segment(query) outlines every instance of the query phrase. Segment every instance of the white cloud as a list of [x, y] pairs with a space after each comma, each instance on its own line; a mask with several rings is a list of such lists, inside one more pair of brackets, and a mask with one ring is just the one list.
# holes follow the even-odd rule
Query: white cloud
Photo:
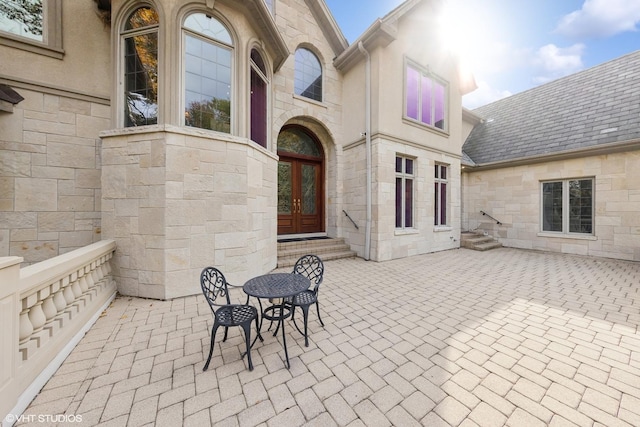
[[532, 61], [538, 75], [533, 78], [536, 83], [543, 83], [580, 71], [584, 66], [582, 60], [582, 55], [586, 46], [582, 44], [576, 44], [566, 48], [560, 48], [553, 44], [549, 44], [539, 48]]
[[511, 92], [504, 90], [498, 90], [490, 87], [486, 81], [479, 81], [477, 84], [478, 88], [474, 91], [464, 96], [462, 101], [465, 108], [474, 109], [498, 100], [512, 95]]
[[556, 32], [566, 36], [578, 38], [603, 37], [608, 37], [620, 33], [630, 31], [637, 31], [637, 25], [640, 21], [640, 0], [585, 0], [581, 9], [564, 16], [557, 25]]

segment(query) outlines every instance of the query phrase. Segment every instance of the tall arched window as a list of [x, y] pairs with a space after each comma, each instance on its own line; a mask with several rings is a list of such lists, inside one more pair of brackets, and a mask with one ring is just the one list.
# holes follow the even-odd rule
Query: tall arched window
[[266, 67], [261, 55], [256, 49], [252, 49], [250, 57], [251, 71], [251, 103], [250, 107], [251, 111], [251, 139], [255, 142], [267, 148], [267, 86], [268, 88]]
[[295, 81], [294, 88], [295, 94], [300, 95], [318, 101], [322, 101], [322, 68], [320, 62], [315, 54], [309, 50], [304, 48], [297, 48], [295, 55]]
[[158, 34], [159, 20], [156, 11], [149, 7], [140, 7], [131, 13], [125, 23], [122, 35], [124, 46], [124, 123], [125, 127], [156, 124], [158, 120]]
[[184, 106], [185, 110], [185, 125], [228, 133], [231, 132], [232, 57], [233, 45], [230, 33], [221, 22], [211, 16], [201, 13], [193, 13], [186, 18], [183, 28], [185, 51], [184, 55], [185, 91]]

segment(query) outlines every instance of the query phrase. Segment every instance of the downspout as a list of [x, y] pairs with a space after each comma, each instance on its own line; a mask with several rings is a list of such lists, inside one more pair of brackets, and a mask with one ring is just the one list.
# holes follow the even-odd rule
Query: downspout
[[366, 219], [365, 236], [364, 259], [370, 261], [371, 239], [372, 207], [372, 169], [371, 136], [371, 59], [361, 40], [358, 44], [358, 50], [366, 57], [365, 74], [365, 140], [366, 162]]

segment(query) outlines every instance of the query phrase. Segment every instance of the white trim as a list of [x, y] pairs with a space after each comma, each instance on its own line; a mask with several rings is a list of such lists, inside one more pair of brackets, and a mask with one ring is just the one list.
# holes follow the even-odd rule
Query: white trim
[[2, 422], [2, 427], [11, 427], [18, 421], [18, 417], [23, 414], [30, 404], [40, 392], [45, 385], [53, 376], [65, 360], [101, 315], [108, 307], [115, 297], [117, 292], [114, 290], [113, 295], [96, 312], [89, 320], [67, 344], [31, 384], [19, 397], [16, 406], [8, 413], [13, 415], [13, 421], [8, 421], [6, 416]]

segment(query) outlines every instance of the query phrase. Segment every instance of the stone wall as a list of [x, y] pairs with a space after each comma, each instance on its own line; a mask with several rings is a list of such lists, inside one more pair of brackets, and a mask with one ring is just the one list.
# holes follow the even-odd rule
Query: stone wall
[[100, 213], [101, 186], [100, 173], [100, 142], [97, 132], [110, 126], [110, 109], [106, 100], [68, 93], [64, 94], [15, 87], [25, 99], [14, 107], [13, 112], [0, 112], [0, 222], [0, 256], [16, 256], [24, 258], [26, 264], [36, 263], [101, 240]]
[[[487, 225], [503, 245], [512, 247], [640, 261], [640, 162], [640, 150], [581, 158], [475, 172], [470, 170], [463, 174], [463, 229], [473, 229]], [[540, 219], [541, 181], [546, 180], [577, 178], [595, 177], [595, 202], [594, 235], [549, 237], [549, 233], [541, 233]], [[481, 209], [497, 219], [502, 225], [494, 225], [481, 214]]]

